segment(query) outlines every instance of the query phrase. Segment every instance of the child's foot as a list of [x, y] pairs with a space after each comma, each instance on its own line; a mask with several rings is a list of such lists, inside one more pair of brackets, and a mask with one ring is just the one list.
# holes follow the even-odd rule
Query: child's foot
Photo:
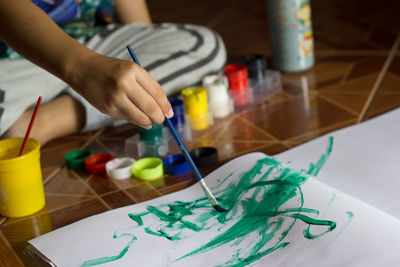
[[[33, 126], [30, 135], [30, 137], [34, 138], [40, 142], [42, 146], [51, 140], [59, 137], [78, 132], [84, 126], [85, 120], [85, 111], [81, 104], [69, 95], [64, 95], [40, 106]], [[33, 109], [26, 110], [4, 135], [5, 138], [18, 137], [24, 137], [30, 122], [33, 113]]]

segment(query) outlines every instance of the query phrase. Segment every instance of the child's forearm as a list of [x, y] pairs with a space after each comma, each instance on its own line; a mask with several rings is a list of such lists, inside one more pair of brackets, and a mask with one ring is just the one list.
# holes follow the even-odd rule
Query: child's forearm
[[11, 2], [6, 0], [0, 0], [0, 35], [0, 39], [10, 46], [24, 57], [57, 76], [68, 83], [75, 78], [72, 77], [73, 69], [86, 59], [95, 53], [93, 52], [66, 34], [39, 8], [28, 0], [15, 0]]
[[152, 23], [150, 15], [147, 7], [146, 0], [115, 0], [114, 2], [115, 8], [115, 12], [117, 17], [122, 24], [126, 24], [136, 22], [140, 22], [150, 24]]
[[115, 117], [123, 119], [143, 127], [149, 127], [153, 123], [161, 124], [164, 120], [164, 116], [172, 117], [173, 113], [171, 106], [160, 85], [143, 69], [132, 62], [103, 56], [92, 51], [67, 35], [43, 12], [28, 0], [14, 0], [12, 4], [6, 0], [0, 0], [0, 38], [27, 59], [38, 65], [62, 79], [94, 106], [103, 112]]

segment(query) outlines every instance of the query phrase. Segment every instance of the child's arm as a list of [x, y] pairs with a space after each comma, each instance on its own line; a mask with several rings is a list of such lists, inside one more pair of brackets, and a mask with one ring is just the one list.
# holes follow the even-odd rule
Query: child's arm
[[165, 116], [172, 117], [172, 109], [160, 85], [143, 69], [131, 62], [102, 56], [90, 50], [66, 34], [41, 10], [28, 0], [15, 0], [11, 2], [6, 0], [0, 0], [0, 39], [27, 59], [45, 69], [63, 80], [92, 104], [101, 111], [118, 118], [124, 119], [143, 127], [148, 126], [152, 123], [162, 123]]
[[117, 17], [122, 24], [126, 24], [136, 22], [140, 22], [148, 24], [152, 23], [150, 15], [147, 7], [146, 0], [114, 0], [114, 6], [115, 12]]

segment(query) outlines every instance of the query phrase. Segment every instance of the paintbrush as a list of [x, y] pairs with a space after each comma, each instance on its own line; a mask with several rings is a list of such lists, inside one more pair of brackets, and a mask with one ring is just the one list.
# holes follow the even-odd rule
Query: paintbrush
[[23, 155], [24, 153], [25, 148], [30, 135], [31, 130], [33, 126], [33, 124], [35, 120], [42, 98], [40, 95], [37, 102], [33, 113], [27, 130], [22, 144], [20, 150], [18, 157], [19, 155], [19, 157]]
[[[203, 178], [186, 148], [181, 139], [179, 135], [176, 131], [172, 123], [169, 118], [165, 118], [166, 124], [174, 138], [185, 158], [192, 170], [195, 176], [198, 180], [208, 200], [217, 212], [226, 212], [227, 210], [221, 207], [218, 203], [218, 202], [210, 190], [207, 186]], [[130, 45], [128, 45], [127, 48], [133, 60], [137, 65], [141, 66], [141, 65], [134, 52]]]

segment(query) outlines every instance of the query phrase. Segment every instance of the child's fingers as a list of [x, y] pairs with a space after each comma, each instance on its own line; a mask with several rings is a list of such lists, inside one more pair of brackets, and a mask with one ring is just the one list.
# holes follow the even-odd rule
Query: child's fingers
[[127, 96], [131, 103], [137, 107], [145, 114], [150, 118], [153, 123], [159, 124], [163, 123], [164, 119], [164, 115], [159, 105], [158, 104], [149, 93], [142, 88], [137, 83], [136, 87], [140, 87], [135, 90], [130, 90], [127, 92]]
[[140, 127], [147, 128], [151, 126], [152, 124], [152, 120], [143, 112], [136, 106], [134, 105], [130, 99], [126, 96], [121, 99], [119, 107], [119, 112], [125, 120], [129, 121]]
[[148, 72], [143, 69], [140, 71], [140, 75], [137, 75], [137, 81], [142, 88], [151, 96], [161, 109], [165, 117], [172, 118], [173, 114], [172, 108], [163, 90], [156, 80], [154, 80]]

